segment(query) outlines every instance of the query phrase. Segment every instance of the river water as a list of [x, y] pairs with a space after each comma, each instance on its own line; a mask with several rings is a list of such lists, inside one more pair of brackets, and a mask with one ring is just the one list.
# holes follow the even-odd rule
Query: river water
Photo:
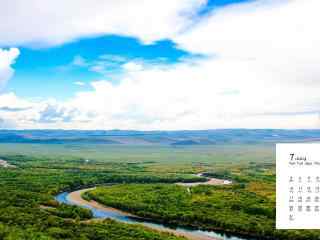
[[132, 217], [121, 212], [104, 209], [102, 210], [86, 204], [79, 204], [75, 203], [68, 197], [70, 193], [66, 192], [58, 194], [55, 198], [58, 202], [63, 203], [70, 205], [78, 205], [86, 208], [91, 210], [94, 218], [108, 218], [122, 222], [133, 224], [141, 224], [148, 227], [155, 229], [171, 232], [175, 232], [184, 236], [190, 236], [190, 239], [209, 240], [214, 240], [218, 239], [225, 240], [246, 240], [243, 238], [239, 238], [239, 237], [222, 234], [212, 231], [193, 230], [185, 228], [174, 228], [150, 221], [142, 220]]

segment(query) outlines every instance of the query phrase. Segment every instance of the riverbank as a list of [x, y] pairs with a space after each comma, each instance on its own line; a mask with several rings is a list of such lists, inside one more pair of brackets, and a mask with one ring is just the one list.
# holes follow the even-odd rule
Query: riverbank
[[232, 184], [232, 181], [228, 180], [215, 178], [209, 177], [204, 176], [204, 173], [199, 173], [195, 175], [199, 177], [205, 177], [209, 180], [205, 182], [201, 182], [185, 183], [181, 183], [183, 182], [176, 183], [177, 185], [189, 187], [201, 185], [214, 185], [212, 186], [227, 185]]
[[14, 165], [9, 164], [7, 161], [0, 159], [0, 167], [7, 168], [16, 168], [16, 166]]
[[108, 211], [128, 217], [134, 217], [138, 218], [138, 216], [136, 216], [127, 212], [122, 211], [118, 209], [110, 207], [108, 207], [97, 202], [92, 200], [88, 201], [83, 198], [82, 196], [84, 193], [95, 189], [95, 187], [91, 188], [89, 188], [76, 191], [70, 193], [67, 198], [72, 203], [76, 205], [85, 206], [90, 206], [90, 207], [104, 211]]
[[[92, 200], [88, 201], [83, 198], [82, 195], [89, 191], [90, 191], [96, 188], [88, 188], [72, 192], [67, 195], [67, 200], [72, 204], [97, 210], [106, 212], [110, 215], [117, 216], [122, 216], [125, 222], [130, 222], [125, 219], [138, 219], [140, 218], [130, 213], [126, 212], [110, 207], [105, 206], [97, 202]], [[203, 235], [199, 233], [193, 233], [189, 231], [181, 229], [173, 230], [175, 229], [170, 229], [159, 224], [147, 224], [142, 221], [136, 221], [132, 220], [131, 223], [141, 224], [153, 230], [170, 233], [176, 236], [180, 237], [184, 237], [190, 240], [220, 240], [219, 238], [208, 236]], [[120, 219], [115, 219], [118, 220]]]

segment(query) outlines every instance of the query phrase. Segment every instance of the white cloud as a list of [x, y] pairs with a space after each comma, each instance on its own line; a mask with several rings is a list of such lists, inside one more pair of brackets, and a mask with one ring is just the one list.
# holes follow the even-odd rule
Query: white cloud
[[10, 92], [11, 93], [5, 93], [1, 95], [0, 96], [0, 108], [4, 108], [7, 107], [12, 108], [16, 108], [25, 109], [31, 107], [31, 103], [28, 101], [17, 97], [14, 93]]
[[30, 100], [21, 98], [17, 96], [14, 93], [10, 92], [8, 93], [4, 93], [0, 95], [0, 128], [32, 129], [56, 128], [60, 126], [64, 128], [71, 128], [78, 121], [81, 123], [82, 120], [79, 117], [78, 109], [73, 108], [69, 107], [66, 103], [58, 103], [55, 99], [37, 100]]
[[131, 61], [132, 62], [128, 62], [122, 65], [122, 68], [126, 71], [130, 72], [135, 71], [139, 71], [143, 69], [143, 66], [137, 62]]
[[[304, 87], [309, 95], [299, 96], [302, 87], [293, 87], [286, 85], [276, 84], [280, 79], [276, 78], [267, 85], [256, 79], [255, 73], [251, 74], [249, 70], [251, 64], [235, 62], [233, 66], [219, 60], [203, 60], [192, 63], [183, 63], [173, 66], [147, 66], [138, 71], [128, 71], [119, 84], [113, 84], [107, 81], [98, 81], [92, 82], [93, 90], [78, 92], [76, 96], [64, 102], [46, 101], [34, 103], [33, 114], [29, 114], [30, 111], [10, 113], [13, 119], [23, 119], [23, 123], [19, 120], [17, 126], [25, 128], [69, 128], [92, 129], [110, 129], [114, 128], [127, 129], [197, 129], [242, 127], [247, 128], [320, 128], [318, 98], [317, 89], [310, 87]], [[247, 76], [246, 81], [238, 81], [238, 76]], [[256, 81], [253, 87], [251, 81]], [[227, 68], [232, 67], [232, 72]], [[295, 98], [290, 98], [291, 93]]]
[[14, 62], [16, 58], [17, 58], [19, 54], [19, 50], [16, 48], [10, 48], [9, 50], [1, 49], [0, 47], [0, 92], [4, 86], [9, 79], [10, 79], [14, 72], [14, 71], [11, 66]]
[[[0, 108], [2, 109], [0, 112], [0, 123], [1, 121], [0, 127], [18, 128], [21, 126], [29, 126], [29, 128], [32, 128], [32, 124], [37, 120], [38, 109], [42, 103], [32, 102], [18, 97], [13, 93], [4, 93], [0, 95]], [[14, 109], [18, 111], [9, 111]]]
[[[147, 65], [158, 64], [165, 61], [160, 59], [148, 60], [148, 61], [138, 58], [127, 58], [122, 56], [114, 55], [101, 55], [96, 59], [89, 61], [78, 55], [73, 58], [72, 62], [67, 65], [58, 67], [61, 70], [66, 70], [71, 69], [75, 67], [85, 67], [90, 71], [95, 72], [108, 77], [108, 78], [119, 77], [122, 72], [139, 71], [143, 69], [143, 65]], [[79, 81], [75, 83], [79, 85]], [[117, 72], [119, 74], [114, 74]]]
[[[250, 66], [252, 72], [256, 74], [256, 78], [262, 78], [268, 82], [275, 78], [281, 78], [280, 84], [301, 84], [303, 85], [318, 84], [319, 72], [318, 63], [320, 59], [320, 32], [318, 28], [319, 15], [317, 11], [320, 7], [320, 2], [316, 0], [308, 0], [304, 1], [296, 0], [285, 0], [281, 1], [271, 0], [262, 0], [243, 4], [239, 4], [217, 10], [210, 15], [189, 31], [176, 37], [175, 40], [181, 47], [192, 52], [201, 53], [215, 57], [219, 60], [223, 60], [226, 64], [234, 62], [246, 62]], [[239, 80], [242, 81], [243, 77], [239, 75]]]
[[[128, 71], [120, 84], [114, 85], [107, 81], [93, 82], [94, 91], [80, 92], [75, 98], [68, 102], [69, 106], [76, 107], [81, 106], [81, 112], [94, 113], [95, 118], [88, 122], [87, 127], [99, 126], [105, 128], [173, 129], [193, 129], [238, 127], [257, 128], [319, 128], [319, 99], [316, 88], [311, 86], [291, 85], [281, 81], [281, 76], [276, 76], [272, 79], [256, 78], [258, 74], [266, 74], [262, 72], [251, 72], [253, 65], [246, 62], [234, 62], [212, 59], [197, 62], [179, 64], [173, 67], [163, 66], [150, 66], [139, 71]], [[301, 95], [302, 86], [309, 95]]]
[[82, 56], [78, 55], [76, 55], [73, 59], [71, 65], [80, 67], [84, 67], [88, 65], [87, 61]]
[[[121, 75], [121, 80], [114, 84], [108, 81], [92, 81], [92, 90], [78, 92], [75, 97], [63, 102], [31, 102], [32, 110], [5, 113], [7, 121], [14, 120], [20, 128], [55, 128], [108, 129], [114, 128], [127, 129], [197, 129], [238, 127], [251, 128], [320, 128], [319, 114], [320, 110], [320, 70], [318, 66], [320, 59], [320, 36], [317, 25], [319, 18], [317, 12], [320, 6], [320, 2], [312, 0], [300, 1], [278, 1], [266, 0], [231, 6], [216, 11], [203, 19], [195, 26], [183, 33], [171, 35], [180, 47], [193, 52], [208, 55], [203, 59], [190, 60], [174, 65], [168, 65], [161, 63], [152, 64], [130, 61], [122, 65], [124, 71]], [[108, 67], [101, 63], [98, 70], [103, 71]], [[7, 100], [7, 106], [16, 107]]]
[[87, 84], [85, 82], [79, 81], [75, 81], [74, 84], [80, 86], [84, 86]]
[[33, 0], [26, 1], [22, 0], [13, 0], [9, 1], [2, 1], [0, 11], [0, 45], [25, 45], [42, 46], [59, 44], [79, 38], [83, 37], [110, 34], [115, 34], [136, 37], [144, 42], [151, 42], [162, 39], [169, 38], [186, 28], [191, 22], [192, 16], [196, 13], [199, 8], [205, 4], [205, 0], [170, 0], [160, 1], [138, 0], [134, 1], [128, 0], [110, 0], [106, 1], [96, 0], [70, 0], [66, 1], [62, 0], [49, 1]]

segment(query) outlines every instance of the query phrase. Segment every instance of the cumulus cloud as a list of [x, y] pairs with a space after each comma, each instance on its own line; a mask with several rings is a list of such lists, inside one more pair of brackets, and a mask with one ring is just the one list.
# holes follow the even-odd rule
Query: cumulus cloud
[[[319, 86], [319, 69], [317, 65], [320, 59], [320, 33], [317, 29], [317, 20], [319, 20], [319, 16], [316, 10], [320, 8], [320, 2], [315, 0], [299, 1], [300, 0], [284, 1], [269, 1], [256, 1], [244, 4], [239, 4], [217, 10], [205, 18], [189, 31], [176, 37], [175, 41], [184, 49], [193, 52], [202, 53], [214, 57], [218, 60], [224, 61], [226, 65], [232, 63], [239, 62], [239, 64], [246, 62], [249, 67], [251, 72], [255, 74], [257, 79], [268, 83], [276, 78], [280, 79], [278, 85], [284, 84], [288, 85]], [[239, 76], [241, 82], [245, 77]]]
[[[60, 126], [59, 124], [61, 123], [61, 127], [67, 128], [71, 128], [74, 123], [73, 121], [78, 122], [76, 121], [82, 122], [82, 120], [79, 116], [79, 107], [78, 109], [70, 107], [65, 103], [59, 103], [54, 99], [34, 100], [30, 100], [18, 97], [15, 93], [9, 92], [11, 93], [4, 93], [0, 95], [0, 128], [4, 127], [8, 128], [27, 129], [31, 129], [56, 128]], [[62, 124], [68, 124], [68, 127], [67, 127]]]
[[[319, 108], [317, 102], [317, 89], [307, 87], [308, 95], [299, 97], [301, 86], [292, 88], [288, 85], [281, 86], [277, 84], [278, 78], [266, 85], [255, 78], [255, 74], [251, 75], [249, 69], [251, 65], [234, 63], [232, 72], [224, 62], [206, 59], [192, 63], [181, 63], [174, 66], [146, 66], [140, 70], [127, 72], [120, 83], [114, 85], [108, 81], [96, 81], [91, 83], [93, 90], [78, 92], [75, 97], [63, 102], [49, 102], [33, 103], [34, 114], [30, 116], [29, 111], [16, 113], [14, 119], [24, 119], [24, 125], [19, 121], [20, 127], [55, 128], [106, 129], [116, 128], [125, 129], [197, 129], [241, 127], [250, 128], [319, 128]], [[240, 76], [246, 76], [248, 80], [238, 82]], [[290, 93], [286, 95], [286, 89], [290, 87]], [[290, 98], [289, 94], [294, 94], [295, 98]], [[252, 90], [252, 81], [255, 81], [255, 85]]]
[[[179, 47], [197, 54], [205, 54], [206, 58], [189, 60], [175, 64], [158, 63], [154, 64], [132, 61], [121, 62], [123, 71], [118, 82], [114, 83], [105, 80], [93, 81], [91, 90], [81, 91], [70, 99], [62, 102], [27, 102], [32, 106], [32, 110], [6, 113], [5, 120], [14, 119], [20, 128], [54, 128], [109, 129], [113, 128], [128, 129], [196, 129], [221, 128], [320, 128], [320, 97], [318, 91], [320, 84], [320, 72], [318, 65], [320, 58], [320, 37], [317, 24], [319, 18], [316, 10], [320, 8], [320, 2], [315, 0], [300, 1], [296, 0], [288, 1], [263, 0], [242, 4], [237, 4], [216, 10], [198, 21], [196, 25], [181, 33], [169, 34]], [[95, 71], [103, 71], [108, 67], [101, 63]], [[10, 107], [21, 107], [20, 100], [16, 99], [16, 104]]]
[[30, 108], [24, 108], [14, 107], [10, 107], [6, 106], [4, 107], [0, 107], [0, 111], [11, 112], [17, 112], [27, 110]]
[[162, 39], [169, 38], [186, 28], [191, 22], [198, 9], [205, 4], [206, 0], [176, 0], [160, 1], [138, 0], [134, 1], [128, 0], [113, 0], [109, 1], [91, 0], [70, 0], [66, 1], [62, 0], [49, 1], [33, 0], [26, 1], [20, 0], [5, 1], [1, 3], [0, 14], [0, 45], [13, 45], [44, 46], [60, 44], [69, 41], [82, 37], [110, 34], [115, 34], [136, 37], [142, 41], [148, 43]]
[[76, 55], [73, 59], [71, 65], [80, 67], [84, 67], [88, 65], [87, 61], [82, 56], [78, 55]]
[[[183, 63], [173, 66], [152, 66], [136, 71], [128, 71], [119, 84], [115, 85], [107, 81], [98, 81], [92, 83], [94, 90], [80, 93], [67, 104], [76, 108], [81, 105], [81, 112], [94, 112], [96, 117], [89, 124], [100, 126], [106, 128], [171, 129], [193, 129], [238, 127], [257, 128], [319, 128], [319, 98], [316, 89], [311, 86], [292, 85], [282, 82], [281, 76], [274, 75], [273, 78], [257, 78], [257, 74], [265, 74], [265, 72], [252, 72], [253, 65], [246, 62], [233, 62], [214, 59], [208, 59], [194, 62]], [[302, 87], [309, 95], [301, 94]]]
[[39, 111], [39, 117], [37, 120], [38, 123], [54, 123], [56, 124], [60, 122], [71, 122], [79, 113], [77, 109], [69, 109], [64, 107], [57, 104], [50, 104], [50, 103], [45, 106], [45, 108]]
[[38, 113], [41, 103], [36, 102], [32, 102], [18, 97], [13, 93], [2, 93], [0, 96], [0, 123], [1, 121], [0, 127], [17, 128], [24, 126], [28, 126], [32, 129], [32, 124], [36, 121], [38, 117]]
[[85, 82], [79, 81], [75, 81], [74, 84], [80, 86], [84, 86], [87, 84]]
[[9, 79], [10, 79], [14, 72], [13, 68], [11, 66], [19, 55], [19, 50], [16, 48], [10, 48], [9, 50], [1, 49], [0, 47], [0, 92], [4, 86]]

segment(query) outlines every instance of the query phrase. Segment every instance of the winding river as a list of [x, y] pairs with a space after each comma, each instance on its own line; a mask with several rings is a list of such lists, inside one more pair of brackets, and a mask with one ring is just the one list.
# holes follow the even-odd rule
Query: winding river
[[[120, 210], [105, 206], [94, 201], [87, 201], [80, 196], [85, 192], [91, 190], [95, 188], [89, 188], [71, 192], [65, 192], [58, 194], [55, 198], [58, 202], [73, 205], [84, 207], [91, 210], [94, 218], [108, 218], [122, 222], [133, 224], [141, 224], [149, 228], [154, 229], [160, 231], [169, 232], [174, 234], [178, 236], [183, 236], [191, 240], [246, 240], [243, 238], [222, 234], [213, 231], [193, 230], [185, 228], [174, 228], [150, 221], [149, 220], [141, 219], [129, 213], [121, 211]], [[210, 178], [208, 182], [213, 181]]]

